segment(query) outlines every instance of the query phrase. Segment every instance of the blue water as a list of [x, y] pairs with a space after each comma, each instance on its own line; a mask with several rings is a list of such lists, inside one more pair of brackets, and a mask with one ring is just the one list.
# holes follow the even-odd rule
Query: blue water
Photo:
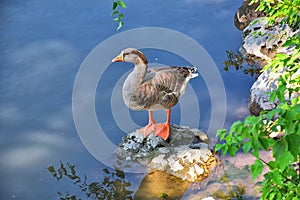
[[[65, 1], [55, 0], [51, 1], [33, 0], [19, 1], [5, 0], [0, 3], [1, 7], [0, 46], [1, 50], [0, 59], [1, 64], [0, 79], [0, 192], [1, 199], [56, 199], [60, 196], [57, 192], [68, 192], [82, 198], [86, 198], [73, 182], [66, 178], [61, 181], [55, 180], [47, 169], [50, 165], [59, 168], [61, 162], [74, 164], [80, 177], [88, 176], [89, 182], [100, 181], [108, 175], [101, 170], [106, 167], [93, 157], [86, 149], [79, 138], [74, 124], [72, 112], [72, 93], [74, 81], [81, 64], [88, 54], [102, 41], [118, 33], [116, 30], [117, 24], [113, 22], [111, 15], [111, 1], [105, 0], [73, 0]], [[202, 45], [212, 58], [220, 71], [225, 86], [227, 101], [225, 128], [235, 120], [242, 119], [248, 114], [247, 107], [248, 92], [254, 79], [234, 71], [224, 72], [222, 63], [226, 58], [225, 50], [237, 50], [241, 42], [241, 32], [236, 29], [233, 24], [233, 15], [242, 2], [221, 0], [143, 1], [132, 0], [127, 2], [128, 9], [122, 10], [124, 14], [124, 26], [119, 32], [142, 27], [160, 27], [175, 30], [187, 35]], [[105, 72], [97, 87], [96, 102], [96, 111], [99, 122], [107, 136], [114, 144], [118, 144], [125, 134], [117, 125], [110, 110], [110, 99], [114, 85], [131, 67], [130, 63], [119, 69], [114, 63]], [[197, 96], [201, 113], [201, 117], [198, 128], [206, 131], [209, 123], [211, 102], [208, 91], [202, 77], [190, 81], [193, 89], [198, 92]], [[188, 65], [188, 61], [164, 51], [149, 49], [143, 50], [150, 62], [159, 62], [171, 65]], [[141, 126], [148, 120], [147, 112], [134, 112], [130, 111], [130, 115], [135, 123]], [[131, 182], [130, 190], [134, 192], [138, 187], [143, 175], [127, 175], [126, 181]], [[173, 109], [172, 116], [172, 123], [179, 123], [181, 111], [178, 106]], [[163, 114], [158, 114], [158, 118], [163, 120]]]

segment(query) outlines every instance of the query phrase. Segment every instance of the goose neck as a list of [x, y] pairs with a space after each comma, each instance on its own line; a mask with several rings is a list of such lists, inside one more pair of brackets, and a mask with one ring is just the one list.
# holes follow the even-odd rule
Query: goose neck
[[140, 64], [136, 64], [132, 73], [132, 75], [136, 78], [134, 78], [138, 83], [138, 84], [143, 82], [143, 80], [145, 76], [147, 69], [147, 65], [143, 63], [138, 63]]

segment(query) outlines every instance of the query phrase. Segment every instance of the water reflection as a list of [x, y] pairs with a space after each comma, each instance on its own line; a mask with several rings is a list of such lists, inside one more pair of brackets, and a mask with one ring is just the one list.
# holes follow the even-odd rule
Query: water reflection
[[229, 157], [220, 157], [218, 166], [211, 173], [209, 177], [198, 183], [191, 183], [185, 194], [182, 199], [195, 200], [211, 197], [215, 199], [230, 200], [241, 200], [239, 199], [247, 200], [260, 199], [260, 195], [258, 186], [260, 182], [252, 182], [251, 177], [250, 167], [249, 166], [253, 160], [251, 157], [239, 153], [237, 158]]
[[251, 158], [246, 157], [247, 163], [243, 159], [245, 155], [239, 154], [238, 158], [225, 157], [221, 158], [219, 164], [211, 173], [209, 177], [200, 182], [191, 183], [161, 171], [153, 171], [145, 175], [137, 190], [133, 189], [131, 182], [127, 180], [130, 174], [124, 174], [124, 172], [117, 169], [110, 169], [106, 168], [102, 169], [104, 176], [98, 181], [99, 177], [95, 177], [97, 181], [88, 181], [93, 179], [92, 174], [78, 175], [74, 164], [61, 162], [58, 168], [52, 165], [47, 168], [53, 178], [67, 186], [68, 190], [57, 192], [60, 200], [91, 199], [96, 200], [101, 199], [150, 200], [170, 199], [169, 200], [181, 199], [196, 200], [211, 197], [215, 199], [236, 200], [259, 199], [260, 195], [258, 188], [260, 182], [252, 182], [250, 168]]
[[135, 194], [134, 197], [135, 200], [157, 200], [166, 199], [170, 200], [174, 199], [182, 199], [182, 197], [189, 186], [190, 184], [189, 182], [168, 174], [164, 172], [160, 171], [154, 171], [146, 175], [142, 181], [139, 188]]
[[170, 199], [168, 200], [177, 199], [181, 199], [190, 183], [181, 179], [161, 171], [152, 171], [144, 177], [138, 189], [135, 193], [130, 189], [131, 183], [126, 180], [124, 172], [116, 169], [103, 168], [103, 172], [105, 175], [101, 181], [88, 182], [88, 174], [81, 177], [76, 173], [75, 164], [60, 162], [59, 167], [49, 166], [48, 170], [57, 181], [61, 181], [65, 184], [69, 181], [71, 181], [72, 185], [76, 186], [76, 191], [72, 192], [68, 191], [63, 192], [61, 191], [57, 192], [61, 200], [73, 200], [80, 199], [81, 194], [84, 194], [85, 198], [90, 199], [122, 199], [129, 200], [133, 199], [137, 200], [141, 200]]
[[[102, 170], [105, 166], [92, 157], [79, 139], [74, 126], [71, 106], [73, 84], [79, 67], [84, 59], [94, 47], [109, 37], [116, 34], [115, 29], [116, 24], [112, 22], [111, 13], [111, 1], [98, 0], [50, 1], [30, 0], [26, 1], [1, 1], [1, 31], [0, 44], [2, 52], [0, 58], [2, 65], [0, 72], [0, 119], [0, 186], [0, 199], [39, 199], [76, 198], [86, 199], [86, 193], [78, 186], [84, 186], [94, 199], [90, 186], [93, 182], [100, 187], [105, 177], [109, 177], [110, 181], [118, 180], [132, 183], [130, 187], [122, 186], [129, 191], [136, 191], [142, 178], [137, 175], [125, 174], [127, 181], [117, 176], [115, 170], [109, 170], [109, 175]], [[171, 5], [168, 1], [141, 1], [133, 0], [128, 2], [128, 8], [125, 12], [126, 20], [126, 25], [122, 31], [148, 26], [155, 27], [169, 28], [186, 34], [201, 44], [208, 52], [221, 70], [225, 49], [236, 49], [240, 44], [239, 40], [241, 32], [236, 29], [232, 23], [233, 15], [240, 5], [241, 1], [209, 0], [202, 1], [196, 0], [172, 1]], [[248, 77], [242, 77], [233, 72], [221, 74], [226, 87], [227, 103], [226, 124], [227, 128], [234, 121], [244, 116], [246, 107], [241, 102], [248, 98], [248, 89], [254, 80]], [[102, 121], [113, 142], [117, 143], [122, 137], [120, 131], [105, 108], [109, 108], [110, 102], [103, 98], [109, 96], [114, 85], [112, 80], [117, 80], [114, 76], [119, 77], [130, 68], [117, 69], [106, 75], [108, 80], [101, 93], [96, 93], [101, 97], [96, 107], [104, 120]], [[210, 109], [211, 105], [209, 93], [204, 91], [199, 77], [195, 88], [198, 92], [199, 102], [201, 106], [201, 113], [200, 128], [205, 130], [210, 120]], [[60, 160], [67, 160], [76, 166], [76, 176], [80, 177], [80, 182], [74, 184], [78, 179], [74, 180], [66, 176], [59, 163]], [[159, 53], [159, 63], [183, 64], [172, 57]], [[51, 164], [58, 177], [64, 176], [57, 181], [45, 171]], [[177, 115], [173, 115], [173, 123], [180, 120], [181, 113], [176, 111]], [[73, 176], [70, 168], [64, 161], [63, 166], [69, 175]], [[157, 55], [150, 52], [149, 56], [154, 62]], [[137, 114], [134, 120], [143, 122], [148, 119], [141, 119]], [[236, 114], [236, 110], [240, 108], [241, 116]], [[94, 180], [95, 172], [99, 178]], [[115, 133], [120, 133], [117, 137], [113, 137]], [[111, 179], [114, 172], [115, 179]], [[87, 179], [83, 178], [86, 172]], [[61, 195], [57, 196], [57, 190]]]
[[[48, 170], [57, 181], [62, 181], [64, 177], [70, 179], [74, 185], [78, 187], [81, 192], [85, 193], [86, 197], [90, 199], [121, 199], [128, 200], [133, 199], [132, 194], [134, 192], [127, 188], [131, 186], [131, 183], [126, 181], [124, 172], [116, 169], [112, 170], [105, 168], [103, 170], [105, 176], [102, 181], [92, 182], [88, 182], [88, 178], [86, 174], [82, 177], [78, 176], [76, 172], [75, 166], [69, 163], [64, 164], [62, 161], [58, 169], [53, 166], [48, 167]], [[61, 200], [74, 200], [78, 199], [77, 195], [73, 195], [68, 191], [64, 193], [62, 192], [57, 192]]]
[[[231, 167], [226, 170], [225, 169], [224, 161], [220, 160], [220, 166], [222, 169], [222, 170], [224, 173], [220, 178], [219, 180], [227, 185], [227, 191], [223, 189], [219, 189], [215, 191], [212, 191], [212, 194], [215, 198], [220, 199], [239, 199], [237, 200], [243, 199], [243, 196], [246, 192], [246, 186], [245, 186], [240, 182], [235, 185], [230, 182], [234, 180], [231, 176], [233, 176], [235, 177], [239, 175], [240, 171], [240, 170], [238, 171], [232, 167]], [[244, 175], [248, 173], [247, 172], [249, 173], [249, 169], [250, 168], [246, 167], [241, 171], [245, 171], [246, 169], [246, 173], [243, 173]]]
[[244, 75], [245, 74], [248, 74], [252, 76], [260, 74], [261, 70], [261, 68], [256, 65], [251, 59], [245, 59], [240, 52], [237, 53], [232, 50], [226, 50], [226, 54], [227, 58], [224, 62], [223, 60], [224, 69], [225, 71], [229, 71], [229, 69], [233, 67], [237, 70], [243, 70]]

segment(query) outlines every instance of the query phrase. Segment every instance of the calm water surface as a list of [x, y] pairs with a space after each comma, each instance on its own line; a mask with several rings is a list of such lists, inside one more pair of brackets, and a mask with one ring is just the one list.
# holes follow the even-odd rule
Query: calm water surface
[[[79, 198], [86, 199], [88, 194], [98, 194], [99, 199], [110, 186], [120, 185], [129, 197], [138, 189], [145, 174], [124, 174], [113, 169], [108, 169], [91, 155], [86, 149], [80, 140], [74, 125], [72, 113], [72, 90], [76, 74], [82, 62], [92, 49], [105, 39], [117, 33], [116, 26], [111, 17], [111, 1], [105, 0], [75, 0], [61, 1], [29, 0], [23, 1], [5, 0], [0, 3], [1, 7], [0, 58], [1, 63], [0, 80], [0, 181], [0, 199], [56, 199], [75, 195]], [[168, 28], [184, 33], [201, 44], [210, 55], [220, 70], [225, 85], [227, 100], [227, 107], [225, 127], [229, 126], [234, 120], [242, 119], [248, 114], [247, 107], [248, 92], [254, 79], [234, 71], [224, 72], [222, 63], [226, 58], [225, 50], [237, 50], [241, 42], [241, 32], [236, 29], [233, 24], [233, 15], [240, 5], [241, 1], [219, 0], [144, 1], [131, 0], [126, 1], [128, 8], [124, 10], [125, 24], [121, 31], [147, 26]], [[125, 133], [121, 131], [114, 120], [110, 110], [110, 99], [114, 84], [130, 69], [130, 64], [119, 68], [111, 66], [106, 70], [103, 78], [99, 83], [96, 96], [96, 109], [99, 122], [109, 138], [114, 144], [118, 144]], [[201, 77], [190, 82], [197, 93], [201, 115], [198, 129], [207, 130], [210, 118], [210, 97], [204, 82]], [[149, 61], [172, 65], [185, 65], [190, 63], [167, 52], [150, 49], [144, 49]], [[148, 120], [147, 112], [131, 112], [132, 119], [141, 126]], [[180, 109], [175, 106], [172, 116], [172, 123], [180, 124]]]

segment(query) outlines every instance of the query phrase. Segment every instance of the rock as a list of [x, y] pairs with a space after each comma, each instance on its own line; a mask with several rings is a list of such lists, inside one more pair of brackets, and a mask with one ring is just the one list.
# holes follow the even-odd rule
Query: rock
[[120, 160], [136, 162], [143, 166], [147, 167], [152, 170], [159, 170], [188, 181], [200, 181], [209, 175], [211, 166], [217, 162], [217, 161], [208, 145], [209, 139], [207, 135], [198, 129], [191, 129], [187, 127], [180, 127], [172, 124], [170, 127], [171, 132], [168, 141], [165, 141], [159, 137], [157, 137], [152, 133], [146, 138], [140, 133], [136, 132], [130, 133], [124, 138], [115, 152], [116, 155]]
[[263, 17], [255, 20], [244, 29], [242, 38], [243, 38], [242, 46], [240, 47], [239, 52], [242, 54], [246, 61], [252, 60], [255, 63], [250, 63], [262, 67], [273, 59], [276, 53], [284, 53], [288, 54], [292, 52], [293, 49], [289, 48], [283, 47], [282, 46], [288, 38], [294, 34], [291, 28], [287, 25], [267, 25], [267, 17]]
[[212, 197], [205, 197], [207, 198], [203, 198], [202, 200], [216, 200]]
[[248, 4], [252, 1], [250, 0], [244, 0], [243, 3], [234, 16], [234, 23], [236, 27], [240, 30], [242, 30], [247, 26], [249, 25], [251, 21], [257, 18], [265, 16], [265, 13], [260, 11], [255, 11], [259, 4], [260, 3], [256, 3], [251, 5]]
[[[278, 86], [278, 80], [281, 73], [276, 72], [278, 73], [271, 72], [271, 70], [270, 69], [263, 72], [254, 83], [251, 88], [250, 91], [248, 108], [249, 108], [251, 114], [258, 116], [259, 114], [262, 110], [271, 110], [276, 107], [276, 105], [280, 103], [278, 99], [276, 99], [274, 103], [269, 101], [270, 96], [271, 95], [266, 93], [269, 92], [276, 90]], [[291, 98], [292, 99], [298, 96], [300, 94], [298, 93], [292, 93]], [[290, 100], [288, 96], [288, 91], [286, 91], [285, 98], [285, 100], [289, 101]], [[298, 69], [298, 70], [293, 76], [299, 75], [300, 73], [300, 69]], [[294, 87], [292, 86], [286, 86], [289, 87]]]

